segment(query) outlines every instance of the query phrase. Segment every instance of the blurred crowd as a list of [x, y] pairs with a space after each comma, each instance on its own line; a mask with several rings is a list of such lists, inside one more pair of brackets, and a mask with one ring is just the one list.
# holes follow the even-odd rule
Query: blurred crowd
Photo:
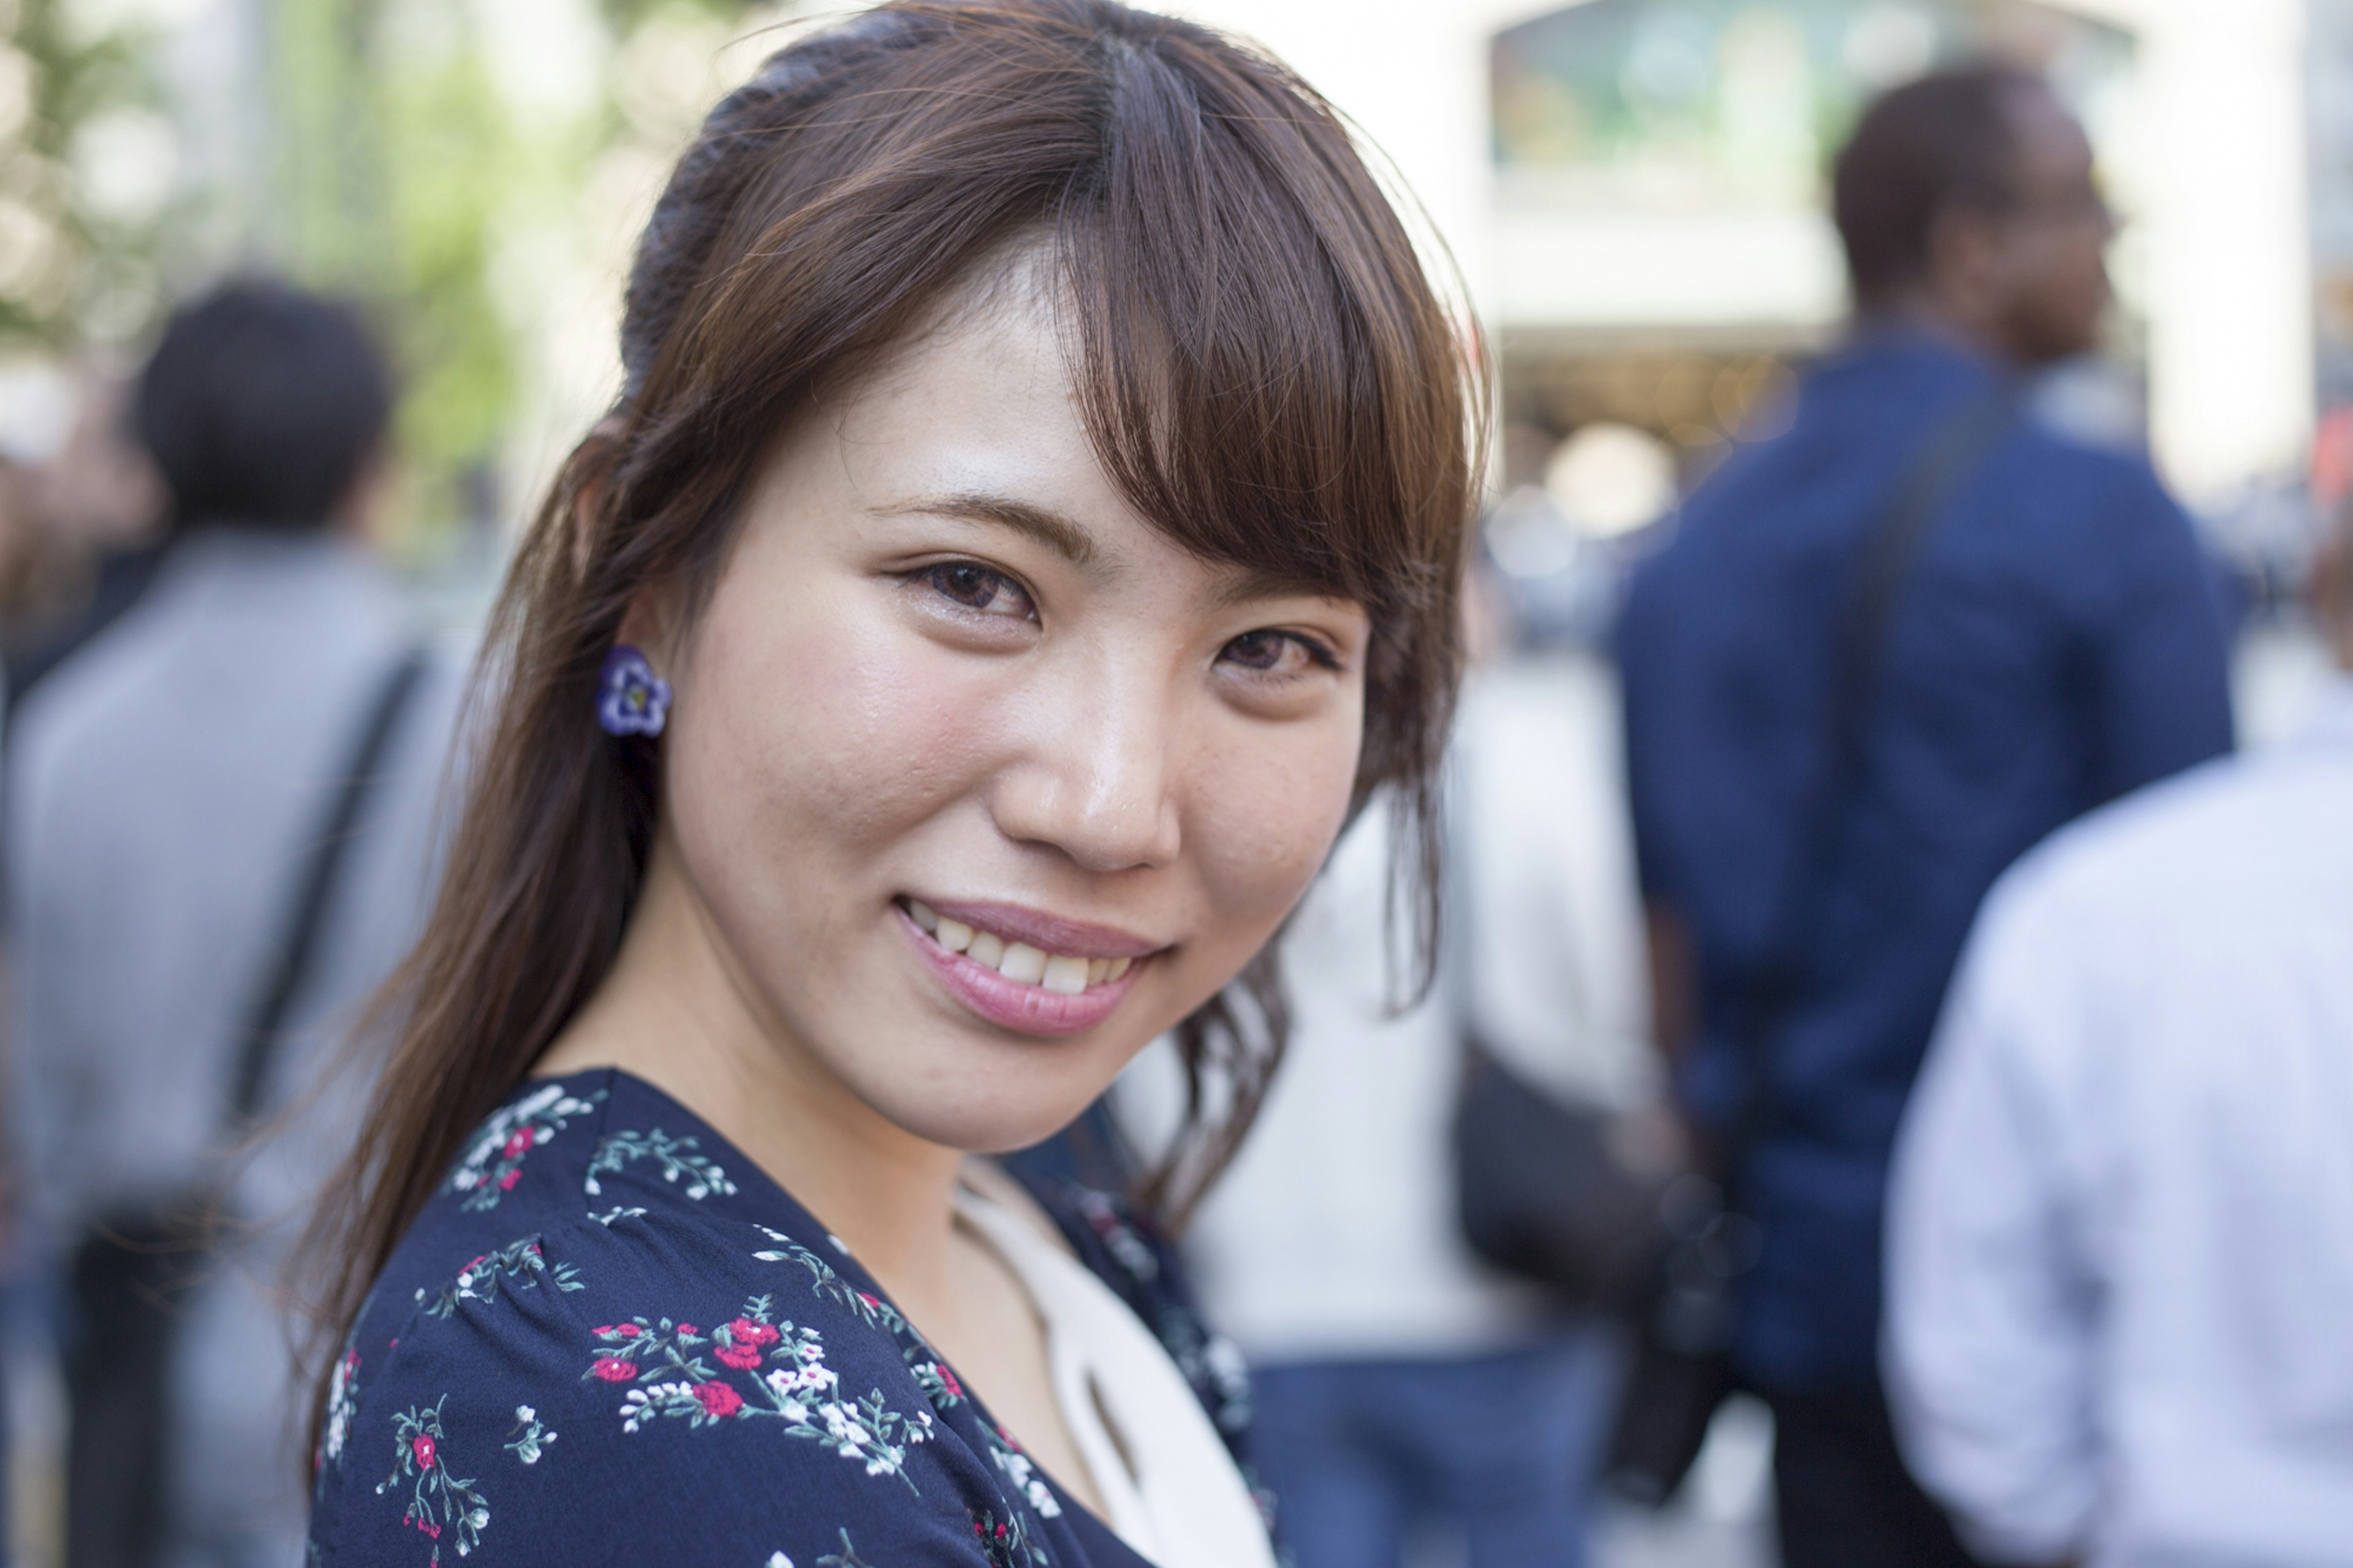
[[[1837, 160], [1832, 193], [1856, 315], [1746, 443], [1648, 531], [1604, 542], [1573, 536], [1538, 489], [1505, 488], [1475, 564], [1451, 784], [1447, 935], [1428, 990], [1405, 985], [1387, 814], [1364, 811], [1287, 930], [1291, 1050], [1239, 1161], [1182, 1231], [1234, 1387], [1248, 1366], [1260, 1467], [1297, 1568], [1571, 1568], [1588, 1560], [1601, 1508], [1672, 1508], [1729, 1400], [1770, 1410], [1775, 1548], [1788, 1568], [1923, 1564], [2353, 1564], [2353, 677], [2339, 677], [2295, 739], [2236, 753], [2231, 663], [2245, 598], [2142, 454], [2084, 443], [2045, 415], [2050, 376], [2097, 351], [2114, 229], [2082, 128], [2039, 78], [1990, 65], [1939, 71], [1879, 99]], [[15, 1432], [12, 1539], [68, 1564], [291, 1565], [301, 1553], [300, 1409], [281, 1279], [300, 1215], [358, 1117], [374, 995], [410, 946], [434, 879], [463, 671], [426, 650], [374, 539], [388, 463], [391, 376], [359, 315], [288, 287], [245, 280], [187, 303], [133, 374], [87, 375], [66, 428], [0, 447], [0, 626], [5, 627], [6, 1318], [0, 1370], [55, 1377], [59, 1429]], [[1050, 1158], [1111, 1182], [1182, 1114], [1183, 1086], [1155, 1049]], [[2297, 611], [2342, 671], [2353, 671], [2353, 513], [2314, 510]], [[1523, 571], [1531, 530], [1571, 541], [1546, 573]]]

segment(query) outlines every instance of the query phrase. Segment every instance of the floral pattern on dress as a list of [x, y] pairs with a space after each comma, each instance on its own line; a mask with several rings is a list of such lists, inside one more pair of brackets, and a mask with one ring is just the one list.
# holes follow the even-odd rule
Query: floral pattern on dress
[[989, 1510], [968, 1510], [976, 1539], [990, 1568], [1046, 1568], [1049, 1560], [1043, 1549], [1033, 1541], [1025, 1520], [1017, 1512], [1000, 1520]]
[[952, 1369], [943, 1362], [930, 1360], [912, 1363], [911, 1369], [917, 1383], [936, 1411], [944, 1414], [965, 1402], [966, 1394]]
[[575, 1266], [567, 1261], [551, 1266], [545, 1261], [539, 1237], [521, 1238], [496, 1251], [475, 1258], [439, 1295], [428, 1301], [422, 1287], [415, 1294], [427, 1314], [445, 1320], [452, 1316], [460, 1301], [488, 1302], [497, 1298], [503, 1280], [513, 1289], [532, 1289], [546, 1279], [560, 1291], [577, 1291], [586, 1288]]
[[851, 1312], [869, 1327], [880, 1328], [898, 1338], [912, 1339], [928, 1353], [928, 1344], [892, 1304], [855, 1287], [817, 1254], [781, 1233], [764, 1226], [756, 1226], [779, 1246], [753, 1252], [752, 1257], [763, 1262], [795, 1262], [810, 1272], [814, 1294]]
[[[817, 1568], [878, 1568], [858, 1553], [846, 1527], [839, 1531], [841, 1552], [826, 1554], [817, 1560]], [[783, 1563], [783, 1568], [793, 1568], [788, 1560]], [[769, 1568], [776, 1568], [776, 1559], [772, 1558]]]
[[441, 1414], [446, 1395], [430, 1407], [409, 1407], [393, 1420], [396, 1457], [395, 1469], [375, 1489], [381, 1495], [406, 1483], [410, 1496], [401, 1523], [417, 1529], [433, 1542], [429, 1563], [439, 1563], [441, 1541], [447, 1534], [459, 1557], [468, 1556], [478, 1544], [491, 1515], [474, 1478], [459, 1478], [449, 1470], [443, 1448], [444, 1433]]
[[1107, 1194], [1091, 1188], [1077, 1188], [1073, 1204], [1082, 1217], [1111, 1254], [1135, 1281], [1146, 1285], [1157, 1282], [1161, 1272], [1158, 1258], [1150, 1247], [1126, 1220], [1119, 1205]]
[[[385, 1265], [326, 1384], [310, 1553], [312, 1568], [467, 1568], [487, 1553], [550, 1562], [602, 1562], [623, 1529], [684, 1520], [674, 1508], [724, 1470], [730, 1501], [691, 1526], [697, 1540], [725, 1541], [748, 1568], [906, 1568], [886, 1542], [926, 1536], [974, 1568], [1149, 1568], [1046, 1479], [837, 1237], [701, 1119], [639, 1079], [603, 1070], [524, 1084], [462, 1144], [442, 1186]], [[1217, 1370], [1211, 1342], [1165, 1310], [1182, 1295], [1182, 1268], [1146, 1219], [1052, 1186], [1035, 1190], [1083, 1261], [1173, 1346], [1188, 1374]]]
[[659, 1162], [665, 1182], [681, 1185], [686, 1196], [699, 1202], [714, 1193], [732, 1195], [739, 1190], [718, 1163], [701, 1152], [696, 1136], [672, 1137], [658, 1127], [648, 1132], [620, 1131], [604, 1137], [588, 1166], [584, 1189], [591, 1196], [601, 1194], [598, 1174], [618, 1173], [634, 1161], [649, 1157]]
[[543, 1456], [546, 1447], [555, 1442], [560, 1434], [544, 1426], [533, 1405], [523, 1405], [514, 1408], [519, 1436], [504, 1444], [507, 1450], [513, 1453], [526, 1466], [535, 1465]]
[[534, 1149], [544, 1145], [575, 1117], [587, 1114], [607, 1096], [601, 1089], [581, 1099], [567, 1092], [561, 1083], [543, 1086], [487, 1119], [442, 1188], [466, 1194], [459, 1206], [470, 1213], [492, 1209], [519, 1181], [526, 1156]]
[[1042, 1519], [1059, 1518], [1061, 1512], [1059, 1501], [1017, 1439], [1000, 1425], [985, 1431], [996, 1466], [1018, 1493]]
[[355, 1347], [348, 1341], [331, 1374], [326, 1411], [319, 1450], [314, 1456], [314, 1475], [340, 1463], [358, 1406], [358, 1375], [362, 1360]]
[[[731, 1323], [707, 1333], [690, 1322], [639, 1317], [593, 1331], [600, 1343], [582, 1378], [630, 1385], [618, 1410], [624, 1433], [638, 1433], [664, 1419], [683, 1419], [691, 1428], [762, 1418], [780, 1420], [786, 1435], [809, 1441], [862, 1467], [869, 1476], [897, 1476], [913, 1490], [919, 1489], [905, 1468], [910, 1448], [930, 1440], [935, 1428], [931, 1409], [908, 1415], [891, 1408], [879, 1387], [860, 1397], [842, 1398], [838, 1374], [826, 1365], [822, 1337], [817, 1329], [775, 1320], [773, 1298], [750, 1299]], [[716, 1371], [702, 1358], [705, 1346], [726, 1371]], [[746, 1374], [747, 1390], [730, 1374]]]

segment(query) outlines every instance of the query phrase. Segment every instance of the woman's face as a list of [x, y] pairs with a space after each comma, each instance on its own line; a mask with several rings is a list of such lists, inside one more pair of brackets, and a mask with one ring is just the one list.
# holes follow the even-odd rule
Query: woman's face
[[666, 660], [677, 694], [665, 744], [664, 834], [729, 973], [766, 1037], [908, 1132], [952, 1148], [990, 1152], [1030, 1143], [1071, 1121], [1143, 1045], [1208, 998], [1269, 939], [1324, 860], [1342, 824], [1358, 758], [1367, 626], [1363, 609], [1192, 557], [1152, 527], [1103, 477], [1084, 434], [1047, 308], [1024, 289], [1006, 289], [791, 431], [757, 473], [737, 542], [707, 606]]

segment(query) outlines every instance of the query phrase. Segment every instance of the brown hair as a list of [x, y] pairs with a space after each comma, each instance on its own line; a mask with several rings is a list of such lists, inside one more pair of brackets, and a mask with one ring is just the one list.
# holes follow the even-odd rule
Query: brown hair
[[[653, 584], [707, 588], [724, 556], [736, 503], [762, 450], [818, 389], [901, 341], [954, 287], [1029, 235], [1044, 247], [1065, 297], [1083, 420], [1106, 473], [1143, 515], [1191, 552], [1365, 605], [1372, 621], [1366, 737], [1354, 804], [1390, 788], [1427, 956], [1435, 933], [1434, 783], [1456, 675], [1456, 598], [1485, 412], [1467, 336], [1432, 292], [1406, 232], [1333, 110], [1280, 65], [1198, 26], [1099, 0], [992, 0], [992, 4], [890, 4], [791, 44], [716, 108], [674, 174], [644, 236], [626, 298], [623, 398], [571, 458], [523, 542], [498, 605], [485, 662], [496, 689], [448, 870], [423, 939], [397, 984], [405, 1022], [357, 1148], [322, 1210], [311, 1254], [331, 1259], [322, 1317], [336, 1341], [469, 1132], [525, 1075], [608, 972], [638, 889], [657, 818], [659, 748], [603, 735], [592, 716], [598, 669], [633, 597]], [[1282, 1013], [1271, 950], [1179, 1029], [1193, 1090], [1184, 1136], [1148, 1195], [1180, 1212], [1240, 1141], [1282, 1049]]]

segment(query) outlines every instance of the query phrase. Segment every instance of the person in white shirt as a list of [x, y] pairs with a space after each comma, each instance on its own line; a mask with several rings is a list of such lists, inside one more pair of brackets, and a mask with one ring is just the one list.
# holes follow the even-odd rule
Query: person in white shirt
[[[1650, 1034], [1639, 909], [1617, 760], [1615, 684], [1591, 655], [1556, 655], [1482, 666], [1465, 685], [1451, 763], [1454, 841], [1449, 921], [1461, 921], [1429, 998], [1398, 1013], [1384, 909], [1390, 885], [1388, 815], [1377, 800], [1344, 837], [1287, 930], [1283, 973], [1293, 1019], [1289, 1049], [1249, 1141], [1186, 1231], [1186, 1251], [1208, 1316], [1249, 1358], [1255, 1397], [1254, 1452], [1299, 1568], [1393, 1566], [1408, 1539], [1451, 1531], [1470, 1568], [1575, 1568], [1586, 1561], [1587, 1503], [1616, 1377], [1608, 1339], [1591, 1321], [1563, 1313], [1538, 1288], [1482, 1267], [1461, 1238], [1450, 1142], [1466, 1026], [1520, 1077], [1564, 1100], [1634, 1114], [1657, 1104], [1662, 1085]], [[1172, 1059], [1156, 1047], [1118, 1086], [1121, 1120], [1148, 1145], [1182, 1101]]]
[[[1885, 1368], [1907, 1460], [1925, 1487], [1953, 1510], [1974, 1550], [1991, 1563], [2083, 1562], [2094, 1568], [2309, 1568], [2353, 1563], [2353, 673], [2296, 741], [2196, 771], [2084, 819], [2021, 863], [1988, 900], [1910, 1110], [1896, 1160], [1889, 1217]], [[2353, 521], [2340, 519], [2314, 576], [2316, 611], [2342, 668], [2353, 672]]]

